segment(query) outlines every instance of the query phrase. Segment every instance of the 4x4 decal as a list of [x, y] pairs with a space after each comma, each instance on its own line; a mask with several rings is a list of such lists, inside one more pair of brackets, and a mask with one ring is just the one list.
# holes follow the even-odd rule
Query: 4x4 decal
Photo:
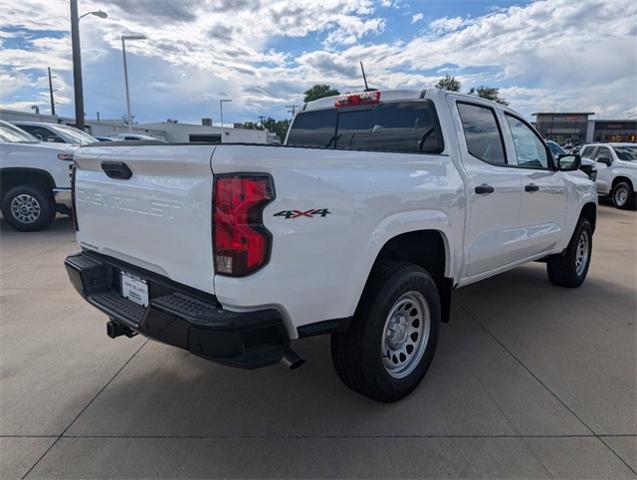
[[319, 216], [324, 217], [329, 214], [331, 214], [330, 210], [326, 209], [312, 209], [304, 211], [296, 210], [284, 210], [274, 214], [273, 216], [281, 216], [287, 219], [292, 219], [300, 217], [307, 217], [312, 218], [315, 216]]

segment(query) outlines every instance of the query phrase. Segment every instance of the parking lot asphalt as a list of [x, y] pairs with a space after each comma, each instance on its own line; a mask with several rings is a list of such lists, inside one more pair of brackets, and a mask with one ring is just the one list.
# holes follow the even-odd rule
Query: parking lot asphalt
[[84, 302], [69, 284], [62, 262], [67, 254], [77, 251], [71, 220], [61, 216], [47, 232], [20, 233], [0, 224], [0, 478], [186, 478], [199, 477], [254, 478], [310, 477], [439, 478], [475, 477], [502, 478], [636, 478], [637, 466], [637, 214], [601, 205], [589, 277], [581, 289], [569, 290], [550, 285], [543, 264], [534, 263], [460, 290], [455, 295], [451, 322], [442, 328], [438, 353], [425, 380], [413, 395], [393, 405], [376, 403], [351, 392], [339, 382], [330, 362], [328, 337], [313, 338], [296, 344], [296, 350], [308, 361], [304, 367], [290, 372], [281, 365], [255, 371], [243, 371], [215, 365], [174, 348], [140, 338], [110, 340], [105, 333], [106, 317]]

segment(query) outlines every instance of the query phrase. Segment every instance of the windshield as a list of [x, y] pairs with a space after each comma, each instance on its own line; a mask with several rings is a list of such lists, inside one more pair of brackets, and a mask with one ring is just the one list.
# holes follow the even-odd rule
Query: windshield
[[37, 139], [28, 133], [6, 122], [0, 121], [0, 141], [12, 143], [38, 143]]
[[637, 161], [637, 145], [635, 146], [615, 146], [613, 147], [619, 159], [623, 161]]
[[68, 126], [64, 125], [55, 125], [55, 129], [60, 135], [64, 137], [67, 142], [77, 144], [84, 145], [97, 142], [98, 140], [89, 134], [73, 127]]

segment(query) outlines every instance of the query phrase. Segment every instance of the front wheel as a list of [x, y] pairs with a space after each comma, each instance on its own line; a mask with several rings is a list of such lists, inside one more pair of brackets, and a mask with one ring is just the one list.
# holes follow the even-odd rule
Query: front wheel
[[435, 282], [425, 270], [412, 264], [391, 261], [380, 263], [373, 271], [349, 330], [343, 333], [333, 334], [331, 343], [333, 364], [340, 379], [351, 389], [372, 399], [385, 402], [394, 402], [410, 394], [418, 385], [425, 375], [433, 358], [437, 345], [441, 315], [439, 294]]
[[51, 193], [42, 188], [32, 185], [21, 185], [9, 189], [2, 199], [2, 210], [5, 220], [15, 229], [21, 231], [34, 231], [41, 230], [50, 225], [54, 218], [55, 214], [55, 206]]
[[547, 272], [550, 280], [553, 284], [570, 288], [579, 287], [585, 279], [589, 268], [592, 250], [592, 227], [589, 221], [584, 218], [580, 218], [573, 235], [566, 250], [561, 254], [552, 255], [548, 258], [547, 265]]
[[636, 201], [636, 196], [631, 185], [626, 181], [620, 181], [614, 186], [612, 193], [612, 197], [613, 203], [616, 208], [623, 209], [631, 210], [635, 209]]

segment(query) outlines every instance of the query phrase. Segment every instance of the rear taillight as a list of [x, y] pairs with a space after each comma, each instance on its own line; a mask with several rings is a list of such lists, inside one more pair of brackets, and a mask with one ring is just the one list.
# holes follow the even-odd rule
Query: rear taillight
[[213, 222], [213, 244], [215, 273], [230, 276], [244, 276], [257, 270], [268, 261], [271, 244], [271, 235], [264, 226], [262, 215], [264, 207], [275, 197], [271, 176], [255, 174], [230, 174], [215, 176], [214, 189]]

